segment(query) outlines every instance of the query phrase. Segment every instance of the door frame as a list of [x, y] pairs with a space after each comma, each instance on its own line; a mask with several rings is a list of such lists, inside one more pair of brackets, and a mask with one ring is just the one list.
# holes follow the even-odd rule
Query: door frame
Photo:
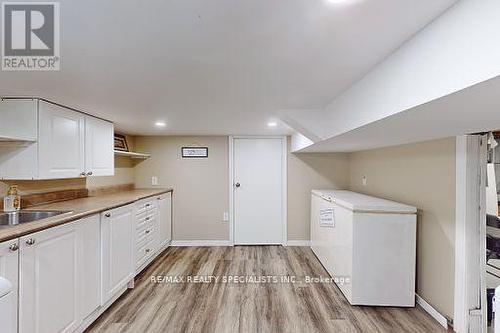
[[234, 226], [235, 221], [234, 220], [234, 139], [281, 139], [282, 143], [282, 221], [282, 245], [287, 246], [287, 168], [288, 140], [287, 136], [229, 136], [229, 179], [229, 215], [230, 241], [231, 245], [234, 245], [234, 233], [235, 229]]
[[456, 137], [456, 183], [455, 268], [454, 313], [454, 330], [459, 333], [474, 332], [486, 332], [486, 290], [485, 285], [486, 255], [486, 208], [485, 210], [487, 147], [487, 137], [482, 135], [463, 135]]

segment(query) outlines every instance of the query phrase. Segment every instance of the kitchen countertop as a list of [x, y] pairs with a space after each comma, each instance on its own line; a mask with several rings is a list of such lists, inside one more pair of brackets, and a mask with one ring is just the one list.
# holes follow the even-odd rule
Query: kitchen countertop
[[36, 206], [24, 210], [47, 210], [70, 211], [71, 212], [32, 222], [11, 226], [0, 226], [0, 242], [9, 240], [56, 226], [67, 223], [111, 209], [126, 205], [145, 198], [173, 191], [170, 187], [161, 189], [138, 189], [103, 195], [91, 196], [84, 198], [64, 201]]

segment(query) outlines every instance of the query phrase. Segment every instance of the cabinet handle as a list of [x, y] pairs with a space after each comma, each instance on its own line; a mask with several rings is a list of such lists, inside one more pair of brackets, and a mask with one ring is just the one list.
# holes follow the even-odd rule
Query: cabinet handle
[[150, 207], [151, 205], [150, 204], [146, 204], [146, 207]]
[[146, 221], [149, 221], [150, 219], [150, 217], [146, 217]]
[[148, 253], [152, 250], [149, 249], [146, 249], [145, 252]]
[[106, 213], [105, 216], [105, 217], [109, 217], [108, 218], [112, 215], [110, 213]]
[[31, 238], [30, 238], [26, 240], [26, 244], [29, 246], [31, 246], [35, 244], [35, 239]]
[[87, 172], [87, 176], [90, 176], [94, 173], [91, 171], [89, 172]]
[[18, 244], [16, 243], [14, 243], [9, 246], [9, 250], [13, 252], [17, 251], [19, 248]]
[[148, 234], [150, 233], [150, 230], [146, 230], [145, 233]]
[[84, 176], [87, 174], [84, 172], [82, 172], [81, 171], [80, 176]]
[[158, 197], [157, 200], [161, 200], [161, 197]]

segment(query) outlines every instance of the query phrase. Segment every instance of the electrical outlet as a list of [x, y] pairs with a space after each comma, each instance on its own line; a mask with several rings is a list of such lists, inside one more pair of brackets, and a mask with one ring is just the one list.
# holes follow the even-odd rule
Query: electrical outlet
[[228, 212], [224, 212], [223, 215], [223, 220], [224, 222], [228, 222], [229, 220], [229, 214]]
[[151, 183], [153, 186], [157, 186], [158, 184], [158, 177], [154, 176], [151, 178]]
[[362, 176], [362, 182], [363, 186], [367, 186], [367, 177], [366, 176]]

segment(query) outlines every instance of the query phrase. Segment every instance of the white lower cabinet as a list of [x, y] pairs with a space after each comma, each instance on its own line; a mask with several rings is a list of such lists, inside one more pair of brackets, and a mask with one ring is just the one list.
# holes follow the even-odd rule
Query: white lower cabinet
[[2, 312], [0, 314], [0, 331], [3, 333], [16, 333], [18, 330], [18, 322], [17, 318], [18, 314], [18, 273], [19, 269], [18, 265], [19, 255], [18, 246], [19, 244], [18, 239], [13, 240], [0, 243], [0, 276], [8, 280], [12, 286], [12, 292], [2, 298], [0, 308]]
[[100, 308], [100, 287], [101, 281], [100, 268], [100, 218], [98, 214], [90, 217], [60, 226], [49, 229], [20, 238], [19, 295], [19, 333], [47, 333], [74, 332], [88, 316]]
[[170, 243], [171, 239], [172, 232], [171, 228], [172, 216], [172, 193], [170, 192], [161, 195], [157, 197], [158, 214], [157, 214], [159, 229], [159, 245], [160, 249], [165, 247], [166, 245]]
[[102, 278], [102, 284], [101, 305], [103, 305], [126, 287], [126, 286], [134, 276], [133, 246], [134, 236], [133, 232], [134, 222], [134, 210], [133, 205], [128, 205], [107, 211], [101, 214], [101, 218]]
[[75, 330], [81, 322], [79, 304], [79, 294], [81, 279], [79, 275], [83, 267], [80, 268], [79, 251], [79, 245], [77, 233], [77, 222], [63, 225], [20, 238], [20, 244], [21, 258], [20, 262], [19, 311], [19, 333], [52, 333], [71, 332]]
[[0, 243], [0, 276], [10, 281], [13, 291], [11, 299], [1, 317], [0, 333], [59, 333], [82, 332], [125, 290], [139, 268], [136, 264], [147, 265], [158, 255], [160, 248], [160, 239], [164, 245], [171, 232], [164, 227], [170, 228], [170, 193], [117, 208], [76, 221], [48, 229], [13, 240]]
[[139, 200], [135, 205], [135, 271], [138, 273], [143, 270], [146, 266], [154, 260], [157, 256], [171, 241], [171, 229], [172, 193], [168, 192], [157, 196]]
[[137, 274], [152, 260], [158, 249], [159, 245], [158, 231], [159, 227], [158, 221], [157, 204], [155, 198], [147, 198], [137, 202], [135, 205], [135, 268]]
[[78, 266], [83, 268], [80, 274], [82, 278], [80, 291], [81, 317], [84, 320], [100, 308], [101, 302], [101, 224], [99, 215], [94, 215], [83, 220], [78, 224], [79, 230], [79, 239], [81, 246], [81, 259], [82, 265]]

